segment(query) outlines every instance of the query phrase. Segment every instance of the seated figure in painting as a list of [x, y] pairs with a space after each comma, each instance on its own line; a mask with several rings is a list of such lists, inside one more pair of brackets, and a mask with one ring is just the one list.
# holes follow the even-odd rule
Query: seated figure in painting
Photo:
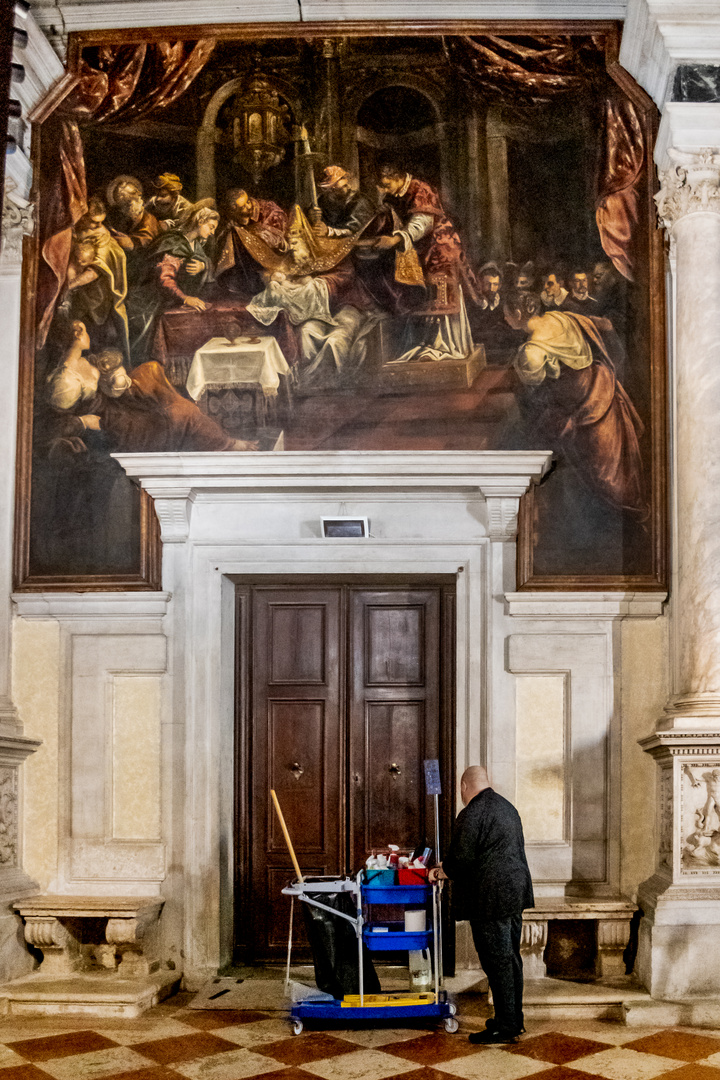
[[298, 328], [302, 361], [299, 377], [300, 388], [331, 386], [339, 382], [351, 383], [366, 376], [363, 370], [367, 354], [367, 335], [383, 317], [358, 279], [350, 254], [352, 250], [352, 239], [333, 240], [316, 236], [302, 211], [296, 206], [291, 215], [287, 255], [277, 259], [274, 266], [267, 264], [267, 286], [248, 305], [247, 310], [260, 324], [271, 325], [281, 310], [285, 312], [291, 324]]
[[257, 258], [257, 241], [277, 252], [287, 251], [285, 235], [287, 224], [287, 215], [277, 204], [269, 200], [251, 198], [244, 189], [232, 188], [226, 193], [225, 200], [227, 219], [220, 228], [217, 245], [218, 255], [215, 268], [218, 295], [228, 294], [243, 303], [247, 302], [263, 288], [262, 265]]
[[50, 437], [49, 451], [51, 455], [63, 452], [82, 453], [85, 449], [84, 440], [87, 432], [98, 431], [105, 434], [110, 450], [114, 452], [156, 452], [254, 450], [258, 444], [230, 438], [211, 417], [207, 416], [192, 402], [181, 396], [166, 379], [161, 365], [151, 362], [141, 365], [128, 376], [120, 350], [108, 349], [95, 356], [83, 356], [91, 344], [83, 322], [76, 321], [69, 326], [67, 335], [68, 347], [62, 362], [50, 376], [48, 382], [48, 402], [55, 420], [46, 427]]
[[518, 351], [514, 365], [523, 389], [520, 404], [532, 444], [561, 452], [590, 489], [610, 506], [629, 513], [642, 522], [648, 513], [639, 440], [643, 433], [643, 424], [625, 390], [617, 378], [608, 347], [611, 327], [607, 320], [563, 311], [542, 312], [540, 297], [515, 290], [505, 298], [505, 316], [510, 326], [526, 335], [527, 339]]
[[412, 177], [406, 169], [390, 160], [380, 165], [379, 188], [383, 197], [382, 208], [384, 212], [377, 229], [379, 236], [359, 239], [359, 246], [370, 259], [363, 272], [363, 279], [377, 303], [393, 313], [407, 316], [399, 360], [434, 360], [466, 358], [474, 348], [465, 305], [464, 289], [474, 301], [476, 297], [476, 283], [465, 256], [459, 235], [444, 211], [438, 193], [430, 184]]
[[158, 221], [150, 211], [146, 210], [141, 183], [134, 177], [122, 175], [115, 178], [108, 186], [106, 191], [108, 204], [113, 211], [114, 226], [110, 230], [118, 243], [129, 256], [135, 255], [151, 245], [161, 232]]
[[160, 235], [145, 253], [144, 273], [130, 293], [128, 303], [131, 354], [134, 366], [142, 362], [150, 355], [156, 321], [159, 315], [170, 307], [181, 306], [199, 311], [205, 310], [206, 304], [201, 295], [206, 289], [211, 277], [211, 260], [205, 248], [206, 242], [215, 232], [219, 219], [218, 213], [209, 206], [202, 206], [190, 214], [182, 228]]
[[320, 190], [317, 209], [309, 210], [309, 216], [313, 226], [313, 230], [317, 235], [338, 238], [357, 236], [377, 213], [377, 209], [368, 197], [353, 187], [353, 176], [339, 165], [332, 165], [325, 168], [323, 175], [317, 186]]
[[192, 203], [181, 194], [183, 186], [179, 177], [171, 173], [161, 173], [152, 184], [156, 194], [145, 202], [145, 211], [151, 215], [157, 220], [160, 231], [165, 232], [179, 227], [183, 219], [192, 209]]

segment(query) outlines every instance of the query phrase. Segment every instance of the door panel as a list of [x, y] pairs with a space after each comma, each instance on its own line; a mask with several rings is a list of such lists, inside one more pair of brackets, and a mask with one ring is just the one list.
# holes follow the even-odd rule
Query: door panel
[[348, 705], [349, 727], [348, 733], [351, 804], [349, 848], [352, 869], [359, 869], [373, 848], [392, 843], [411, 848], [426, 840], [427, 799], [424, 792], [423, 761], [426, 757], [439, 757], [440, 703], [439, 690], [440, 598], [438, 589], [414, 590], [350, 590], [350, 685]]
[[290, 858], [270, 800], [270, 787], [276, 791], [300, 865], [316, 873], [337, 874], [344, 868], [344, 817], [339, 813], [345, 797], [341, 764], [344, 748], [343, 696], [341, 692], [341, 589], [323, 590], [253, 589], [251, 609], [252, 659], [251, 728], [252, 733], [250, 914], [253, 930], [250, 946], [255, 959], [281, 959], [286, 948], [289, 902], [279, 890], [294, 875]]
[[358, 848], [367, 851], [394, 843], [404, 849], [413, 848], [424, 839], [421, 808], [424, 804], [425, 714], [425, 702], [369, 702], [366, 709], [365, 726], [365, 754], [366, 768], [364, 813], [356, 823], [356, 830], [363, 834], [354, 838]]
[[[300, 846], [303, 852], [324, 852], [326, 848], [325, 818], [323, 801], [317, 797], [327, 784], [328, 778], [325, 757], [325, 747], [328, 740], [326, 717], [326, 703], [322, 701], [301, 701], [269, 700], [268, 705], [269, 738], [267, 769], [271, 787], [275, 790], [287, 823], [291, 822], [300, 824], [303, 832], [293, 839], [293, 844]], [[271, 815], [268, 849], [274, 855], [286, 853], [286, 844], [275, 812]], [[331, 725], [337, 726], [336, 717], [331, 717]], [[331, 767], [336, 771], [336, 761]]]
[[424, 651], [422, 645], [424, 634], [424, 611], [422, 607], [410, 606], [404, 608], [368, 604], [365, 608], [365, 654], [367, 667], [365, 679], [366, 685], [422, 685], [424, 681]]

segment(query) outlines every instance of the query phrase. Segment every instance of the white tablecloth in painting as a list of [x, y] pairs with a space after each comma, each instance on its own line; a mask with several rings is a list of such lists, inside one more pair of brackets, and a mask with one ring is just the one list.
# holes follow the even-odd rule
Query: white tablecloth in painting
[[196, 351], [187, 379], [186, 388], [191, 397], [197, 402], [207, 391], [227, 389], [249, 384], [260, 385], [267, 396], [276, 395], [279, 384], [279, 376], [287, 374], [290, 370], [276, 339], [270, 335], [257, 338], [238, 337], [231, 344], [227, 338], [213, 338]]

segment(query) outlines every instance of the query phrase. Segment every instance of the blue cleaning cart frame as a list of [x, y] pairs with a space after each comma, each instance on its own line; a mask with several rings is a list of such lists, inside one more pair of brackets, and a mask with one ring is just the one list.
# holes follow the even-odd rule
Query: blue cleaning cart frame
[[[301, 1034], [305, 1021], [340, 1020], [344, 1021], [393, 1020], [426, 1018], [442, 1019], [447, 1032], [454, 1033], [458, 1028], [455, 1005], [448, 1001], [442, 982], [440, 896], [440, 885], [378, 886], [364, 883], [362, 870], [355, 878], [325, 878], [313, 881], [296, 881], [282, 890], [283, 894], [317, 907], [351, 923], [358, 941], [359, 1006], [346, 1006], [341, 999], [307, 998], [292, 1005], [291, 1014], [294, 1034]], [[363, 943], [372, 952], [413, 950], [427, 948], [431, 938], [434, 952], [434, 989], [432, 1001], [411, 1004], [365, 1005], [363, 969]], [[362, 905], [386, 904], [419, 906], [429, 900], [432, 904], [432, 931], [374, 933], [372, 920], [365, 922]], [[356, 913], [354, 917], [330, 907], [315, 898], [318, 894], [348, 892], [355, 900]], [[290, 964], [292, 941], [291, 937], [288, 944], [288, 970]], [[420, 996], [408, 994], [408, 998]]]

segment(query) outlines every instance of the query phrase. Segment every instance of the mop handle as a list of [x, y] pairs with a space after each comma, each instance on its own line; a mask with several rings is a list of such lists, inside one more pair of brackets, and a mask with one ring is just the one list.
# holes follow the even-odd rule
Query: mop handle
[[302, 883], [304, 879], [296, 857], [289, 833], [274, 789], [271, 789], [270, 792], [278, 819], [284, 836], [298, 881]]

